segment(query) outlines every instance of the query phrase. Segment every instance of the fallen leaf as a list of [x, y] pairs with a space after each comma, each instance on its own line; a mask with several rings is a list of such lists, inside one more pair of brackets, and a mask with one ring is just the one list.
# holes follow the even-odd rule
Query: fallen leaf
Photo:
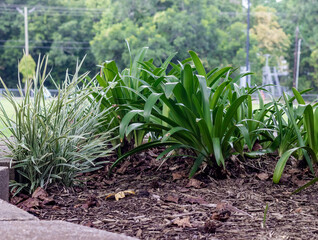
[[175, 195], [168, 195], [162, 199], [167, 202], [171, 202], [178, 203], [179, 199], [179, 197]]
[[184, 202], [193, 204], [194, 203], [203, 204], [207, 204], [207, 203], [203, 198], [199, 197], [186, 196], [183, 200]]
[[15, 196], [11, 198], [10, 203], [14, 205], [17, 205], [25, 199], [19, 196]]
[[296, 168], [292, 168], [288, 170], [288, 173], [291, 174], [297, 174], [301, 173], [301, 170], [300, 170]]
[[202, 182], [196, 179], [192, 178], [192, 180], [191, 178], [186, 186], [187, 187], [191, 187], [200, 188], [205, 187], [205, 184]]
[[291, 181], [296, 185], [299, 187], [300, 187], [306, 184], [308, 181], [302, 179], [298, 179], [297, 176], [292, 176]]
[[296, 209], [295, 210], [296, 213], [301, 213], [302, 212], [302, 208], [300, 207]]
[[183, 228], [188, 227], [192, 227], [192, 225], [190, 223], [190, 217], [186, 217], [181, 219], [179, 218], [177, 218], [172, 221], [173, 224], [178, 225], [178, 226]]
[[38, 199], [34, 198], [30, 198], [24, 201], [19, 204], [18, 203], [18, 207], [19, 207], [27, 211], [28, 211], [32, 208], [41, 206], [40, 205], [40, 203]]
[[173, 181], [176, 180], [182, 179], [183, 178], [183, 174], [182, 174], [178, 172], [174, 173], [172, 173]]
[[260, 173], [256, 175], [258, 179], [259, 179], [263, 181], [268, 179], [269, 177], [270, 176], [266, 173]]
[[138, 229], [136, 233], [136, 237], [139, 238], [141, 237], [142, 231], [141, 229]]
[[126, 191], [121, 191], [116, 193], [112, 193], [106, 196], [105, 199], [109, 198], [114, 196], [116, 201], [118, 201], [120, 199], [125, 198], [126, 194], [135, 194], [135, 192], [131, 190], [124, 190]]
[[32, 198], [38, 198], [42, 200], [43, 200], [48, 197], [48, 193], [43, 189], [44, 188], [38, 187], [34, 192], [32, 195]]

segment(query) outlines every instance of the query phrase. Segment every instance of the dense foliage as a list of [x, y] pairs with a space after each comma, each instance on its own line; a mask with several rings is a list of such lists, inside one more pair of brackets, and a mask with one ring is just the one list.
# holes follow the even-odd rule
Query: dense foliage
[[[97, 71], [96, 64], [109, 59], [115, 60], [118, 67], [122, 68], [128, 64], [129, 58], [124, 39], [128, 40], [135, 55], [137, 50], [145, 46], [149, 47], [148, 56], [158, 64], [171, 54], [177, 52], [177, 59], [185, 59], [190, 48], [199, 54], [205, 67], [217, 67], [221, 63], [223, 67], [230, 65], [237, 67], [245, 65], [246, 17], [246, 8], [242, 7], [242, 0], [202, 0], [198, 1], [190, 0], [185, 1], [159, 0], [138, 1], [128, 0], [104, 0], [100, 1], [92, 0], [69, 1], [5, 0], [4, 4], [0, 6], [0, 18], [1, 22], [0, 31], [0, 75], [9, 87], [15, 87], [18, 72], [16, 62], [23, 56], [24, 38], [23, 16], [17, 12], [16, 7], [22, 8], [25, 4], [31, 9], [35, 7], [34, 11], [29, 14], [29, 28], [30, 50], [31, 55], [36, 58], [39, 53], [50, 55], [50, 65], [54, 70], [52, 74], [55, 80], [63, 80], [65, 67], [73, 69], [77, 58], [81, 58], [87, 53], [87, 61], [83, 64], [82, 71]], [[295, 28], [299, 26], [302, 43], [300, 73], [300, 90], [310, 87], [318, 90], [317, 42], [317, 5], [312, 1], [305, 1], [287, 0], [281, 1], [272, 0], [268, 1], [251, 1], [250, 52], [251, 71], [255, 73], [254, 82], [261, 83], [261, 69], [265, 62], [264, 54], [272, 54], [271, 65], [276, 65], [277, 59], [282, 56], [289, 61], [289, 74], [288, 81], [284, 83], [291, 87], [293, 74], [294, 56]]]

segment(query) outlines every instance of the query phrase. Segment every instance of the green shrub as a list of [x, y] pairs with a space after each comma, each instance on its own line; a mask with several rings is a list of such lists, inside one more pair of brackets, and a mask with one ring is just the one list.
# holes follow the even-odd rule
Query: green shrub
[[[257, 88], [248, 89], [243, 94], [239, 94], [234, 90], [235, 84], [244, 74], [238, 75], [233, 79], [229, 76], [235, 71], [229, 67], [218, 69], [217, 68], [207, 73], [196, 53], [190, 51], [191, 58], [179, 63], [179, 65], [171, 64], [173, 68], [167, 76], [163, 76], [155, 73], [161, 72], [151, 64], [147, 63], [143, 63], [145, 76], [151, 76], [156, 84], [151, 84], [143, 79], [138, 80], [143, 83], [143, 89], [148, 89], [151, 94], [141, 98], [145, 99], [143, 104], [131, 104], [129, 112], [125, 115], [120, 124], [120, 134], [121, 140], [133, 130], [149, 132], [155, 132], [162, 135], [161, 139], [147, 143], [136, 148], [121, 157], [111, 167], [115, 166], [126, 157], [141, 150], [162, 145], [169, 146], [159, 158], [171, 151], [178, 148], [184, 148], [191, 149], [194, 153], [196, 157], [190, 176], [193, 176], [203, 161], [207, 162], [210, 166], [221, 166], [225, 167], [225, 160], [231, 153], [236, 141], [241, 141], [245, 136], [248, 137], [249, 133], [245, 134], [242, 132], [247, 129], [242, 124], [238, 122], [238, 111], [241, 106]], [[130, 121], [137, 116], [142, 117], [142, 121], [138, 122]], [[191, 59], [194, 64], [194, 68], [188, 63]], [[157, 106], [163, 106], [159, 109]]]
[[[110, 146], [111, 137], [113, 130], [109, 128], [103, 132], [97, 132], [101, 125], [105, 128], [109, 123], [100, 122], [100, 118], [107, 114], [107, 109], [101, 112], [99, 103], [92, 104], [87, 100], [90, 93], [85, 87], [79, 88], [78, 83], [84, 79], [87, 74], [82, 75], [78, 75], [81, 64], [77, 65], [76, 71], [72, 78], [67, 74], [64, 82], [61, 88], [58, 88], [58, 96], [46, 99], [44, 84], [46, 79], [51, 75], [46, 74], [46, 69], [47, 59], [40, 62], [40, 58], [37, 67], [36, 77], [33, 82], [33, 89], [29, 85], [25, 97], [20, 86], [21, 99], [17, 99], [11, 95], [7, 88], [5, 99], [10, 102], [15, 111], [15, 118], [11, 119], [6, 113], [5, 109], [2, 105], [0, 110], [3, 116], [1, 120], [8, 130], [10, 131], [11, 137], [7, 137], [2, 130], [1, 133], [5, 139], [6, 144], [13, 153], [9, 156], [12, 158], [19, 177], [11, 186], [19, 192], [23, 189], [31, 193], [39, 186], [44, 187], [54, 182], [60, 182], [66, 185], [72, 184], [74, 178], [77, 174], [94, 170], [99, 168], [102, 162], [94, 161], [100, 157], [105, 157], [112, 154], [114, 147]], [[5, 88], [4, 82], [0, 79]]]

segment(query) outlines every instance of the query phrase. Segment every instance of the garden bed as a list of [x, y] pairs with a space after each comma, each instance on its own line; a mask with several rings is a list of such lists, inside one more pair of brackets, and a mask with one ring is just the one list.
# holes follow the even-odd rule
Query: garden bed
[[[258, 159], [248, 159], [241, 161], [234, 157], [228, 161], [230, 172], [226, 172], [224, 179], [216, 179], [209, 177], [207, 168], [190, 180], [186, 177], [193, 162], [188, 159], [171, 159], [166, 162], [158, 169], [161, 162], [157, 162], [155, 158], [159, 151], [155, 149], [138, 155], [125, 162], [115, 170], [111, 179], [107, 176], [109, 165], [102, 170], [92, 173], [83, 175], [77, 179], [82, 181], [82, 185], [67, 189], [61, 186], [56, 185], [48, 189], [46, 194], [41, 188], [32, 198], [22, 195], [12, 198], [11, 202], [28, 211], [42, 219], [57, 219], [118, 233], [122, 233], [142, 239], [316, 239], [318, 235], [318, 184], [313, 185], [297, 194], [290, 194], [309, 180], [308, 169], [297, 166], [296, 162], [290, 161], [279, 184], [272, 184], [272, 177], [273, 169], [277, 160], [274, 156], [265, 156]], [[116, 201], [114, 197], [108, 195], [131, 189], [135, 194], [127, 193], [125, 197]], [[269, 209], [264, 215], [267, 204]]]

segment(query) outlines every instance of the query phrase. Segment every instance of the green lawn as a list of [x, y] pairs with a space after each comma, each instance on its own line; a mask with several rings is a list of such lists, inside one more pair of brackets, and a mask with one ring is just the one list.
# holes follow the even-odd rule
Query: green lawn
[[[0, 97], [0, 102], [4, 108], [6, 112], [6, 113], [12, 120], [15, 116], [15, 112], [14, 109], [10, 103], [4, 98]], [[6, 135], [10, 135], [10, 131], [7, 129], [5, 129], [5, 127], [2, 122], [1, 120], [0, 123], [0, 130], [4, 132]], [[0, 111], [0, 116], [3, 117], [2, 111], [1, 113]]]

